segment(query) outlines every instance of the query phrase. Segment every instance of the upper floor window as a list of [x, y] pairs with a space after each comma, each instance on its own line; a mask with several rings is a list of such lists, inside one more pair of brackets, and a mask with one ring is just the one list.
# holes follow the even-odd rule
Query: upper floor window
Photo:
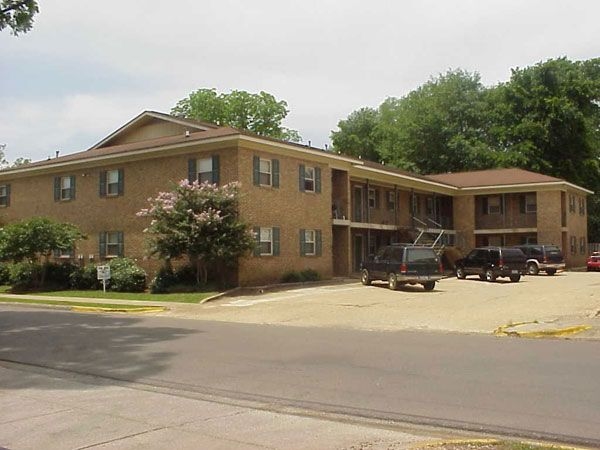
[[586, 201], [585, 197], [579, 197], [579, 214], [581, 215], [585, 215], [586, 207]]
[[395, 191], [388, 191], [387, 194], [387, 206], [388, 210], [395, 210], [396, 204], [396, 195]]
[[11, 185], [8, 184], [4, 185], [0, 185], [0, 207], [5, 207], [10, 206], [10, 186]]
[[586, 254], [586, 241], [585, 237], [580, 237], [580, 254]]
[[434, 198], [432, 197], [427, 197], [426, 200], [426, 213], [429, 217], [430, 216], [434, 215]]
[[502, 202], [502, 197], [498, 195], [495, 196], [483, 197], [482, 200], [482, 212], [485, 216], [485, 214], [495, 215], [502, 214], [503, 207]]
[[576, 210], [576, 200], [574, 195], [570, 193], [569, 198], [569, 212], [575, 212]]
[[529, 193], [527, 194], [522, 194], [519, 198], [520, 208], [520, 212], [524, 214], [531, 214], [536, 213], [537, 209], [537, 197], [536, 193]]
[[190, 183], [196, 181], [202, 183], [207, 182], [213, 184], [218, 184], [220, 176], [219, 171], [219, 155], [214, 155], [209, 157], [196, 159], [188, 159], [188, 179]]
[[75, 176], [65, 176], [61, 177], [54, 177], [54, 201], [66, 201], [75, 199]]
[[322, 253], [322, 239], [321, 230], [300, 229], [300, 256], [320, 256]]
[[369, 208], [373, 208], [378, 209], [379, 207], [379, 191], [376, 189], [369, 189], [368, 192], [368, 202]]
[[100, 197], [110, 196], [114, 196], [123, 195], [124, 187], [124, 172], [122, 168], [117, 170], [102, 171], [100, 174]]
[[264, 159], [254, 155], [253, 160], [253, 184], [259, 186], [266, 186], [279, 187], [279, 160], [275, 159]]
[[312, 192], [321, 193], [321, 169], [317, 167], [311, 167], [303, 165], [299, 165], [299, 187], [300, 191], [305, 192]]
[[109, 231], [100, 233], [99, 238], [99, 254], [101, 258], [105, 258], [122, 257], [124, 253], [124, 245], [123, 232], [119, 231]]

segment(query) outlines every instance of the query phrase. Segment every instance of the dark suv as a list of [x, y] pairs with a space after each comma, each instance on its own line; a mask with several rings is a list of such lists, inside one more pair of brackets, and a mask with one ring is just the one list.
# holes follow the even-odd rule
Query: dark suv
[[524, 253], [518, 248], [501, 247], [480, 247], [473, 250], [464, 258], [456, 261], [456, 275], [458, 279], [463, 279], [470, 275], [478, 275], [481, 280], [486, 280], [491, 282], [495, 281], [497, 277], [507, 277], [513, 282], [518, 282], [522, 275], [526, 275], [526, 258]]
[[434, 290], [435, 282], [443, 277], [443, 269], [440, 259], [431, 247], [421, 246], [410, 244], [393, 244], [379, 249], [374, 256], [370, 256], [368, 260], [361, 263], [361, 282], [365, 285], [370, 285], [373, 280], [386, 280], [390, 289], [395, 290], [401, 285], [410, 284], [422, 284], [426, 291]]
[[555, 245], [535, 244], [529, 244], [525, 245], [515, 246], [518, 248], [527, 256], [527, 270], [529, 275], [537, 275], [540, 271], [544, 271], [549, 275], [554, 275], [559, 270], [564, 270], [565, 264], [563, 255], [559, 247]]

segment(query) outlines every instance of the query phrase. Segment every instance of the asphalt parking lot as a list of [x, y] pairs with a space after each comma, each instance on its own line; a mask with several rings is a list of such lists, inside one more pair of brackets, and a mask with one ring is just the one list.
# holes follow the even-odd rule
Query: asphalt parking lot
[[338, 283], [298, 287], [272, 292], [227, 296], [203, 305], [201, 313], [203, 319], [281, 325], [337, 327], [377, 330], [423, 330], [471, 333], [490, 333], [507, 324], [528, 323], [536, 322], [549, 328], [556, 328], [588, 323], [592, 328], [580, 333], [575, 337], [600, 338], [600, 273], [564, 272], [553, 276], [541, 275], [524, 277], [516, 284], [500, 278], [496, 283], [484, 282], [473, 276], [463, 280], [452, 278], [442, 279], [431, 292], [425, 292], [421, 286], [407, 286], [397, 291], [390, 291], [385, 284], [362, 285], [356, 280], [345, 280]]

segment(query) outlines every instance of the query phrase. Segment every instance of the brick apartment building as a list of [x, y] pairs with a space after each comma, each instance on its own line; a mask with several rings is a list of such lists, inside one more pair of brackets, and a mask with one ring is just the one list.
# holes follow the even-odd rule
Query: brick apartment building
[[560, 179], [518, 169], [505, 169], [423, 176], [314, 148], [265, 138], [231, 128], [178, 118], [155, 112], [144, 112], [88, 150], [0, 172], [0, 222], [6, 223], [34, 216], [44, 216], [76, 224], [88, 236], [72, 253], [60, 255], [82, 263], [99, 262], [117, 256], [131, 257], [151, 272], [158, 267], [158, 262], [145, 260], [144, 230], [148, 220], [136, 217], [136, 212], [147, 206], [147, 199], [185, 178], [224, 184], [233, 181], [241, 182], [241, 218], [255, 229], [259, 245], [254, 255], [241, 258], [236, 278], [239, 285], [254, 285], [279, 280], [284, 273], [292, 270], [315, 269], [323, 277], [346, 276], [357, 271], [360, 261], [381, 245], [393, 242], [413, 242], [422, 231], [438, 237], [441, 230], [444, 244], [463, 253], [478, 245], [512, 245], [528, 242], [551, 243], [561, 246], [569, 267], [584, 265], [587, 254], [587, 219], [586, 196], [592, 192]]

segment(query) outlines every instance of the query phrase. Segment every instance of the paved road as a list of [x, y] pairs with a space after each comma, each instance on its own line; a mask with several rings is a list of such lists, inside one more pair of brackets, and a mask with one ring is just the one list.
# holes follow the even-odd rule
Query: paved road
[[385, 419], [501, 433], [513, 436], [541, 437], [600, 447], [600, 347], [596, 341], [516, 340], [477, 335], [416, 332], [373, 332], [345, 329], [288, 327], [118, 315], [90, 315], [2, 306], [0, 317], [0, 360], [16, 361], [147, 384], [194, 394], [234, 399], [277, 411], [294, 408], [375, 419]]

